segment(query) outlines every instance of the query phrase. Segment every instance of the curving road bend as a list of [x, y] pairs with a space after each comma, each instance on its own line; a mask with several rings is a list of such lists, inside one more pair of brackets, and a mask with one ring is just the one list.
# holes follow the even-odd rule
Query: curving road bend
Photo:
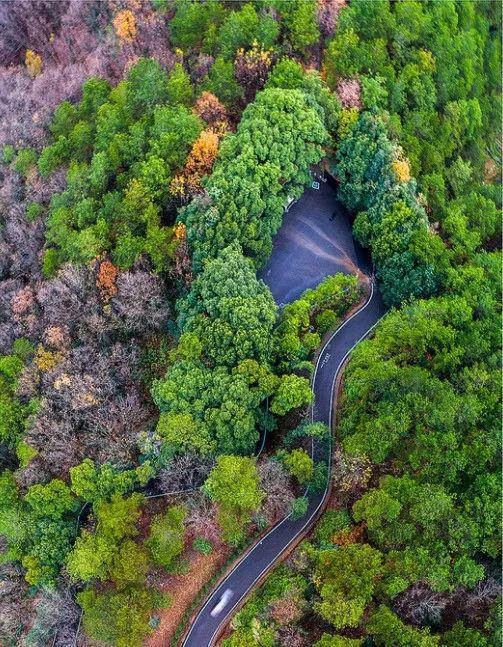
[[[232, 613], [249, 593], [263, 574], [269, 570], [279, 557], [299, 535], [311, 525], [327, 496], [328, 486], [325, 491], [309, 495], [307, 512], [300, 519], [294, 519], [289, 515], [280, 521], [246, 554], [237, 563], [233, 569], [208, 598], [196, 617], [183, 643], [183, 647], [209, 647], [214, 641]], [[321, 351], [313, 375], [312, 384], [314, 395], [314, 401], [312, 411], [313, 420], [325, 422], [331, 429], [334, 391], [335, 382], [345, 360], [357, 343], [367, 336], [386, 311], [377, 288], [372, 279], [370, 293], [365, 303], [332, 334]], [[212, 617], [210, 613], [228, 588], [234, 592], [231, 600], [218, 616]], [[319, 454], [322, 448], [313, 445], [312, 450], [314, 459], [325, 459], [329, 458]], [[287, 245], [283, 254], [287, 263], [292, 249]], [[325, 210], [323, 217], [327, 219], [332, 212]], [[356, 262], [349, 271], [356, 271]], [[334, 209], [334, 196], [330, 205]], [[312, 190], [308, 190], [308, 200]], [[297, 204], [302, 203], [304, 197]], [[298, 247], [294, 252], [298, 254]]]

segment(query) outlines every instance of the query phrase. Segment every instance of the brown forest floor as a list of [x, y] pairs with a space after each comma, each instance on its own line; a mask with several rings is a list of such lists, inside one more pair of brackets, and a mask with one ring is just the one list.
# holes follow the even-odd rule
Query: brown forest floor
[[182, 575], [167, 575], [165, 583], [160, 584], [158, 588], [171, 597], [172, 603], [170, 607], [157, 611], [161, 622], [154, 633], [144, 641], [144, 647], [166, 647], [173, 636], [184, 613], [197, 595], [200, 590], [222, 566], [228, 558], [229, 550], [224, 544], [214, 546], [213, 552], [209, 555], [196, 554], [191, 561], [189, 572]]

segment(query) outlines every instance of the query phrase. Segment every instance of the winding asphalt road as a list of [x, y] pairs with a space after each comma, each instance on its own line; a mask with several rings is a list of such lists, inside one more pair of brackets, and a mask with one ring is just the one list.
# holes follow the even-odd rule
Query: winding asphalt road
[[[349, 222], [335, 201], [335, 195], [330, 187], [322, 184], [319, 192], [309, 188], [285, 217], [285, 223], [275, 239], [271, 259], [262, 274], [264, 281], [270, 285], [276, 300], [280, 304], [298, 297], [303, 290], [320, 282], [325, 276], [340, 271], [353, 274], [358, 268], [368, 274], [368, 267], [364, 260], [359, 264], [359, 254], [351, 237], [346, 236]], [[308, 496], [308, 511], [300, 519], [294, 519], [289, 515], [275, 525], [236, 565], [209, 597], [194, 620], [183, 643], [183, 647], [210, 647], [234, 610], [250, 592], [260, 578], [297, 537], [311, 525], [328, 494], [328, 490]], [[332, 334], [320, 354], [313, 376], [314, 403], [312, 410], [313, 420], [325, 422], [331, 429], [335, 381], [344, 361], [357, 343], [367, 336], [383, 315], [385, 311], [378, 289], [372, 280], [370, 293], [366, 302]], [[211, 612], [227, 588], [233, 591], [233, 598], [216, 618], [212, 617]], [[319, 256], [328, 261], [328, 271], [323, 263], [311, 264], [310, 258]], [[312, 452], [315, 459], [328, 458], [318, 455], [323, 448], [313, 445]], [[322, 207], [316, 207], [316, 196], [321, 198]], [[337, 212], [335, 219], [329, 220], [335, 208]], [[338, 238], [338, 232], [345, 235]], [[315, 223], [310, 221], [315, 216]]]

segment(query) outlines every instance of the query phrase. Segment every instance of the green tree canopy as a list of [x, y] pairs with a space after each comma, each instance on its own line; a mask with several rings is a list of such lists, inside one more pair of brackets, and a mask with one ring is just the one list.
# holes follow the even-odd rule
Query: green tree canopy
[[352, 627], [358, 626], [368, 604], [372, 599], [377, 582], [383, 572], [383, 558], [379, 551], [366, 544], [351, 544], [335, 550], [323, 550], [316, 553], [314, 581], [322, 600], [314, 606], [321, 616], [337, 628]]
[[219, 456], [216, 464], [204, 484], [203, 491], [214, 501], [219, 504], [219, 521], [221, 525], [226, 539], [232, 543], [238, 543], [243, 536], [243, 528], [251, 519], [252, 514], [257, 511], [264, 497], [264, 493], [259, 488], [258, 474], [254, 460], [247, 457], [231, 456]]

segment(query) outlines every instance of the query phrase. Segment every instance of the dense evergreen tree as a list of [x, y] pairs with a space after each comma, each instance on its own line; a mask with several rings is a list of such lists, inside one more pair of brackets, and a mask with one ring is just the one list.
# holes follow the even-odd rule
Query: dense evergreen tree
[[309, 105], [306, 95], [298, 90], [269, 89], [259, 93], [255, 101], [246, 108], [236, 133], [227, 137], [223, 142], [218, 160], [205, 187], [207, 195], [196, 199], [181, 214], [186, 225], [196, 271], [201, 271], [204, 259], [213, 257], [234, 240], [240, 243], [245, 254], [253, 257], [260, 265], [271, 251], [271, 238], [281, 224], [284, 205], [288, 198], [298, 196], [309, 180], [309, 165], [318, 161], [322, 154], [321, 145], [327, 142], [327, 133], [318, 112]]

